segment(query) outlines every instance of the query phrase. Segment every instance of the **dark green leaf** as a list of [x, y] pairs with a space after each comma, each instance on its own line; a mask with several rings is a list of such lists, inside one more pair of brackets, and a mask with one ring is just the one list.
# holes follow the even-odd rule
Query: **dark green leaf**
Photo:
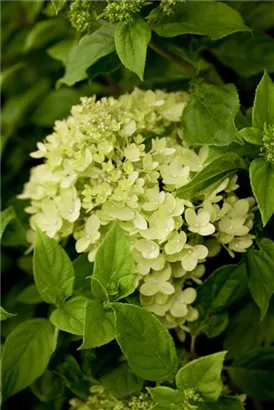
[[233, 35], [223, 40], [217, 45], [211, 47], [213, 52], [221, 63], [233, 69], [238, 74], [244, 77], [249, 77], [261, 73], [265, 69], [269, 72], [274, 72], [274, 40], [270, 37], [264, 34], [256, 34], [252, 35], [248, 33], [238, 33], [240, 34]]
[[99, 75], [105, 74], [109, 74], [116, 71], [117, 70], [121, 67], [121, 63], [116, 53], [114, 52], [110, 54], [104, 57], [103, 57], [90, 67], [89, 67], [87, 71], [89, 78], [93, 79]]
[[[257, 87], [254, 102], [252, 113], [252, 123], [253, 127], [256, 127], [263, 131], [264, 124], [270, 125], [274, 125], [274, 84], [268, 74], [265, 72], [260, 82]], [[273, 43], [273, 49], [274, 47], [274, 41]], [[273, 59], [274, 61], [274, 54]]]
[[134, 292], [135, 288], [136, 288], [134, 276], [134, 262], [130, 250], [129, 243], [119, 226], [119, 222], [115, 222], [97, 251], [95, 260], [93, 277], [98, 280], [113, 300], [118, 300], [125, 297]]
[[45, 302], [54, 304], [62, 302], [67, 298], [72, 295], [73, 291], [74, 275], [73, 266], [68, 256], [62, 247], [54, 239], [50, 238], [40, 230], [37, 227], [36, 234], [37, 236], [34, 250], [33, 265], [35, 282], [38, 290], [42, 298]]
[[125, 23], [121, 22], [116, 26], [115, 33], [115, 44], [117, 53], [123, 65], [131, 71], [137, 74], [142, 81], [143, 81], [144, 72], [146, 59], [147, 47], [151, 37], [151, 32], [149, 27], [143, 19], [139, 17], [135, 17], [132, 22]]
[[17, 297], [17, 301], [22, 303], [29, 304], [37, 304], [43, 302], [43, 300], [40, 295], [35, 284], [32, 284], [28, 286], [23, 290], [21, 291]]
[[51, 91], [44, 99], [38, 107], [34, 112], [31, 121], [36, 124], [41, 126], [45, 126], [52, 127], [56, 120], [61, 120], [68, 116], [70, 112], [72, 106], [79, 103], [81, 94], [77, 91], [73, 89], [65, 88], [60, 89]]
[[57, 366], [57, 370], [58, 374], [62, 376], [66, 386], [72, 393], [78, 397], [86, 400], [90, 394], [90, 383], [85, 377], [76, 359], [71, 355], [65, 357], [65, 361]]
[[208, 2], [199, 2], [198, 4], [194, 2], [178, 3], [172, 9], [173, 12], [169, 17], [159, 9], [153, 10], [149, 17], [152, 28], [158, 35], [166, 37], [172, 37], [184, 34], [189, 34], [207, 35], [213, 40], [219, 39], [233, 33], [241, 31], [251, 31], [245, 24], [240, 14], [224, 3], [206, 1]]
[[54, 348], [54, 333], [53, 326], [45, 319], [32, 319], [21, 324], [13, 330], [7, 338], [4, 347], [2, 357], [2, 376], [3, 374], [2, 387], [3, 401], [9, 397], [31, 385], [45, 370], [49, 361], [52, 352]]
[[63, 37], [68, 33], [68, 26], [65, 20], [57, 18], [52, 18], [52, 19], [39, 22], [36, 23], [32, 29], [28, 34], [24, 48], [26, 52], [36, 49], [41, 48], [48, 44], [55, 39], [59, 39]]
[[87, 278], [92, 275], [93, 271], [93, 263], [90, 262], [87, 257], [87, 254], [81, 254], [73, 261], [73, 265], [75, 274], [75, 280], [74, 287], [76, 291], [80, 291], [87, 288], [90, 289], [90, 282]]
[[108, 308], [105, 308], [102, 300], [98, 298], [99, 299], [89, 300], [87, 301], [84, 324], [84, 331], [83, 342], [80, 349], [88, 349], [101, 346], [106, 344], [113, 340], [115, 337], [114, 316], [114, 312]]
[[61, 308], [56, 309], [51, 313], [50, 320], [54, 326], [61, 330], [72, 334], [79, 335], [83, 335], [84, 329], [84, 324], [86, 308], [87, 300], [86, 298], [79, 296], [70, 299], [64, 303], [63, 303]]
[[167, 330], [155, 316], [149, 312], [135, 305], [116, 303], [111, 303], [115, 310], [116, 324], [116, 333], [117, 340], [123, 352], [126, 357], [131, 368], [135, 374], [147, 380], [161, 380], [167, 378], [175, 373], [178, 365], [178, 361], [173, 340]]
[[71, 86], [87, 77], [86, 70], [101, 58], [113, 52], [115, 48], [114, 41], [114, 31], [112, 27], [108, 26], [103, 26], [93, 33], [82, 38], [79, 44], [73, 47], [70, 52], [67, 60], [65, 76], [61, 81], [67, 85]]
[[64, 388], [64, 382], [62, 378], [57, 374], [51, 371], [46, 370], [41, 377], [38, 378], [31, 386], [31, 390], [40, 401], [44, 402], [48, 402], [53, 400], [63, 394]]
[[184, 111], [183, 120], [183, 126], [184, 138], [189, 144], [212, 145], [217, 145], [221, 146], [230, 144], [232, 142], [241, 142], [241, 138], [235, 126], [234, 122], [236, 114], [239, 109], [239, 101], [237, 91], [234, 85], [228, 84], [218, 86], [206, 84], [202, 84], [192, 95]]
[[274, 348], [259, 348], [247, 353], [236, 359], [229, 370], [229, 374], [234, 384], [242, 391], [250, 396], [263, 401], [269, 401], [274, 399]]
[[265, 226], [271, 217], [274, 212], [274, 198], [273, 194], [274, 190], [274, 168], [272, 164], [266, 161], [262, 158], [257, 158], [251, 162], [249, 173], [250, 173], [250, 179], [253, 193], [258, 203], [259, 209], [262, 217], [263, 225]]
[[73, 46], [74, 42], [74, 40], [70, 39], [66, 39], [54, 45], [46, 50], [49, 56], [56, 60], [61, 61], [64, 66], [66, 65], [68, 58], [70, 52]]
[[251, 293], [254, 300], [260, 309], [261, 311], [261, 319], [263, 319], [268, 309], [270, 298], [274, 291], [273, 261], [274, 259], [274, 242], [268, 239], [264, 238], [259, 242], [260, 250], [252, 249], [248, 250], [246, 258], [246, 263], [248, 275], [248, 282]]
[[198, 410], [245, 410], [245, 407], [237, 397], [227, 396], [220, 396], [217, 402], [203, 403], [199, 403], [198, 408]]
[[260, 146], [262, 142], [262, 131], [257, 128], [253, 127], [248, 127], [240, 130], [240, 134], [244, 139], [246, 141], [252, 144]]
[[139, 394], [143, 388], [144, 380], [133, 374], [127, 363], [125, 362], [118, 367], [111, 371], [105, 374], [102, 378], [103, 383], [106, 387], [108, 391], [118, 398], [121, 399], [128, 397], [135, 394]]
[[176, 386], [182, 391], [189, 388], [195, 388], [198, 393], [206, 400], [211, 401], [216, 401], [221, 393], [223, 386], [221, 378], [221, 374], [223, 363], [226, 353], [227, 352], [220, 352], [197, 359], [187, 364], [179, 370], [176, 376]]

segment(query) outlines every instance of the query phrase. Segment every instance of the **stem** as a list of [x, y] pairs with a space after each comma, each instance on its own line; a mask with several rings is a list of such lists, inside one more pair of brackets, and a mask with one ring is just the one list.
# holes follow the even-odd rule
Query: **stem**
[[186, 61], [170, 53], [164, 49], [162, 48], [157, 44], [152, 41], [149, 44], [150, 48], [156, 52], [158, 54], [172, 62], [178, 65], [188, 72], [193, 75], [194, 73], [194, 66]]
[[191, 336], [190, 351], [191, 354], [195, 356], [196, 356], [195, 349], [196, 336]]

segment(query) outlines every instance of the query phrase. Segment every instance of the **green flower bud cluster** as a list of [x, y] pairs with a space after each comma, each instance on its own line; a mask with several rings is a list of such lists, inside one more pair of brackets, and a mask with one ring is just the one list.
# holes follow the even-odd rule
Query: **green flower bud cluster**
[[39, 142], [37, 151], [30, 155], [35, 158], [45, 158], [44, 163], [33, 168], [30, 179], [20, 197], [32, 201], [26, 210], [30, 215], [30, 240], [32, 240], [37, 226], [49, 236], [58, 240], [74, 235], [77, 253], [87, 252], [90, 261], [94, 261], [97, 249], [113, 221], [119, 220], [121, 228], [129, 240], [136, 268], [136, 279], [143, 307], [157, 315], [168, 328], [177, 328], [181, 339], [184, 339], [185, 322], [198, 319], [198, 311], [191, 306], [196, 297], [196, 289], [189, 284], [200, 283], [205, 270], [204, 263], [207, 257], [216, 255], [223, 245], [233, 257], [234, 252], [245, 252], [252, 244], [253, 236], [249, 233], [253, 224], [255, 202], [253, 198], [239, 199], [234, 192], [237, 188], [237, 176], [227, 178], [200, 198], [192, 202], [179, 198], [177, 194], [179, 189], [191, 181], [204, 167], [208, 151], [207, 147], [193, 148], [184, 143], [181, 127], [181, 117], [189, 97], [185, 92], [167, 93], [160, 91], [143, 91], [136, 89], [130, 94], [125, 94], [116, 99], [109, 97], [97, 101], [93, 98], [83, 98], [81, 105], [74, 106], [68, 119], [56, 122], [53, 134], [47, 136], [44, 142]]
[[265, 124], [264, 127], [262, 139], [262, 144], [261, 151], [263, 154], [266, 160], [267, 161], [274, 165], [274, 125], [269, 125]]
[[113, 1], [108, 1], [108, 4], [104, 10], [100, 17], [112, 23], [121, 21], [132, 22], [134, 14], [140, 12], [145, 2], [144, 0], [115, 0]]
[[91, 32], [98, 27], [97, 16], [95, 9], [98, 2], [89, 0], [74, 0], [70, 5], [68, 13], [68, 17], [71, 24], [77, 31], [82, 32]]
[[160, 9], [161, 7], [162, 12], [169, 16], [173, 14], [173, 6], [176, 4], [176, 0], [161, 0]]
[[147, 410], [151, 408], [154, 404], [150, 396], [146, 393], [142, 393], [138, 396], [132, 397], [129, 401], [125, 402], [121, 401], [117, 399], [112, 395], [102, 386], [94, 386], [90, 389], [91, 395], [85, 403], [77, 398], [70, 400], [71, 410]]

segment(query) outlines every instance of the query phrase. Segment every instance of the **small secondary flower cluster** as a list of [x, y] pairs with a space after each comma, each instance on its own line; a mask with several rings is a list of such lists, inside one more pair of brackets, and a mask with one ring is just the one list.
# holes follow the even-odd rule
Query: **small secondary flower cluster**
[[98, 1], [82, 0], [76, 0], [71, 3], [68, 13], [68, 17], [71, 24], [77, 31], [82, 32], [90, 32], [97, 28], [98, 24], [97, 20], [97, 15], [95, 9], [99, 2]]
[[45, 163], [32, 168], [30, 181], [26, 185], [21, 198], [32, 200], [26, 211], [31, 214], [30, 224], [34, 232], [37, 226], [49, 236], [59, 240], [73, 234], [76, 241], [76, 252], [87, 252], [90, 261], [94, 260], [97, 249], [107, 232], [112, 221], [119, 220], [122, 229], [129, 239], [136, 266], [136, 282], [139, 288], [141, 304], [158, 316], [169, 329], [184, 326], [184, 322], [196, 320], [199, 312], [191, 306], [196, 297], [196, 291], [190, 283], [200, 283], [205, 270], [203, 263], [207, 257], [216, 255], [223, 245], [230, 253], [243, 252], [252, 245], [253, 236], [249, 232], [252, 227], [254, 198], [240, 199], [235, 195], [237, 176], [227, 178], [212, 190], [193, 202], [178, 197], [178, 190], [190, 182], [204, 168], [207, 158], [208, 148], [193, 149], [184, 142], [181, 133], [180, 120], [188, 98], [184, 92], [171, 93], [136, 90], [129, 94], [122, 95], [118, 99], [104, 98], [96, 102], [94, 98], [84, 98], [81, 105], [72, 107], [71, 116], [66, 120], [56, 122], [54, 133], [46, 137], [45, 143], [38, 143], [38, 150], [30, 155], [35, 158], [45, 158]]
[[112, 23], [121, 21], [130, 22], [133, 20], [134, 14], [140, 12], [146, 1], [143, 0], [116, 0], [112, 1], [107, 1], [108, 4], [104, 10], [100, 17], [103, 18]]
[[262, 139], [262, 144], [261, 151], [266, 160], [267, 161], [274, 165], [274, 125], [269, 125], [265, 124], [264, 127]]
[[138, 396], [133, 397], [129, 400], [124, 402], [117, 399], [112, 395], [102, 386], [94, 386], [90, 389], [91, 395], [86, 402], [76, 398], [72, 399], [69, 404], [71, 405], [70, 410], [146, 410], [151, 409], [154, 403], [150, 397], [147, 393], [142, 393]]

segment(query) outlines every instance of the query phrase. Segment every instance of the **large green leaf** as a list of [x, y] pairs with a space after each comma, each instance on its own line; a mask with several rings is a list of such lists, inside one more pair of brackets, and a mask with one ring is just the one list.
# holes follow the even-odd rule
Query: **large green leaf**
[[97, 251], [95, 260], [93, 277], [98, 280], [114, 301], [125, 297], [132, 293], [135, 289], [134, 268], [134, 262], [130, 250], [129, 243], [119, 226], [119, 222], [115, 222], [102, 243]]
[[2, 394], [4, 400], [29, 386], [45, 371], [54, 347], [54, 330], [52, 325], [45, 319], [34, 319], [25, 322], [16, 327], [7, 338], [4, 347], [2, 357]]
[[252, 249], [248, 250], [246, 258], [246, 263], [248, 275], [248, 282], [251, 293], [254, 300], [260, 309], [261, 311], [261, 318], [263, 319], [267, 312], [271, 295], [274, 293], [274, 278], [273, 271], [274, 249], [274, 242], [268, 239], [264, 238], [259, 242], [260, 250]]
[[153, 314], [137, 306], [128, 304], [116, 303], [111, 303], [115, 310], [116, 324], [116, 334], [117, 340], [123, 352], [126, 357], [131, 368], [136, 375], [147, 380], [162, 380], [174, 374], [177, 371], [178, 361], [173, 340], [167, 330]]
[[37, 227], [36, 235], [37, 235], [35, 244], [33, 261], [34, 277], [37, 288], [43, 300], [48, 303], [58, 304], [62, 302], [67, 298], [72, 295], [73, 291], [74, 276], [73, 265], [65, 251], [54, 239], [50, 238], [40, 230]]
[[86, 298], [79, 296], [74, 297], [62, 304], [62, 307], [55, 310], [51, 313], [50, 320], [56, 328], [69, 333], [77, 335], [83, 335], [84, 329], [84, 323], [86, 310], [87, 300]]
[[245, 408], [241, 401], [236, 397], [230, 396], [220, 396], [217, 402], [201, 403], [198, 404], [198, 409], [196, 410], [245, 410]]
[[[260, 82], [257, 87], [252, 112], [252, 123], [253, 127], [257, 127], [262, 131], [264, 127], [264, 124], [269, 125], [274, 125], [274, 84], [268, 74], [265, 72]], [[274, 48], [274, 40], [273, 42], [273, 50]], [[274, 52], [273, 54], [273, 62], [274, 60]]]
[[28, 33], [25, 44], [25, 51], [29, 52], [31, 50], [41, 48], [48, 44], [53, 40], [58, 39], [65, 37], [65, 35], [69, 34], [69, 27], [67, 23], [64, 19], [52, 18], [52, 19], [41, 21], [36, 23], [30, 32]]
[[229, 370], [229, 374], [234, 384], [242, 391], [250, 396], [263, 401], [269, 401], [274, 400], [274, 348], [268, 347], [270, 348], [257, 348], [243, 355], [235, 360]]
[[211, 50], [221, 63], [233, 69], [238, 74], [244, 77], [249, 77], [261, 73], [265, 68], [269, 73], [274, 71], [274, 39], [262, 33], [262, 34], [239, 33], [228, 37], [216, 44], [209, 45]]
[[197, 359], [187, 364], [179, 370], [176, 376], [176, 386], [182, 391], [189, 388], [194, 388], [206, 401], [216, 401], [221, 393], [223, 386], [221, 376], [222, 367], [226, 352], [220, 352]]
[[230, 84], [220, 85], [201, 84], [193, 93], [184, 111], [183, 120], [183, 132], [184, 138], [189, 144], [212, 145], [216, 145], [221, 146], [228, 145], [233, 142], [241, 142], [241, 138], [235, 126], [234, 120], [240, 106], [237, 91], [234, 85]]
[[178, 3], [173, 7], [171, 15], [167, 15], [158, 9], [154, 10], [149, 16], [152, 28], [158, 35], [166, 37], [172, 37], [184, 34], [189, 34], [207, 35], [213, 40], [221, 38], [233, 33], [241, 31], [251, 31], [245, 24], [240, 14], [227, 5], [223, 3], [211, 1], [206, 2], [192, 2]]
[[121, 22], [116, 26], [115, 33], [115, 44], [117, 53], [123, 65], [131, 71], [137, 74], [142, 81], [143, 79], [146, 59], [147, 47], [151, 37], [151, 32], [149, 27], [143, 19], [139, 17], [135, 17], [132, 22]]
[[100, 28], [92, 34], [84, 36], [81, 40], [79, 44], [73, 47], [70, 52], [67, 60], [65, 76], [61, 81], [66, 84], [71, 86], [87, 77], [86, 69], [89, 67], [101, 58], [109, 54], [115, 50], [114, 39], [114, 29], [110, 26], [105, 26]]
[[274, 198], [273, 194], [274, 190], [274, 167], [271, 163], [267, 162], [262, 158], [257, 158], [251, 162], [249, 173], [250, 173], [250, 179], [253, 193], [258, 203], [259, 209], [262, 217], [263, 225], [265, 226], [273, 214], [274, 212]]
[[126, 362], [125, 362], [120, 365], [114, 369], [103, 375], [102, 380], [103, 383], [106, 387], [108, 391], [118, 398], [122, 399], [130, 396], [135, 394], [139, 394], [143, 388], [144, 380], [140, 378], [133, 373], [130, 368]]

